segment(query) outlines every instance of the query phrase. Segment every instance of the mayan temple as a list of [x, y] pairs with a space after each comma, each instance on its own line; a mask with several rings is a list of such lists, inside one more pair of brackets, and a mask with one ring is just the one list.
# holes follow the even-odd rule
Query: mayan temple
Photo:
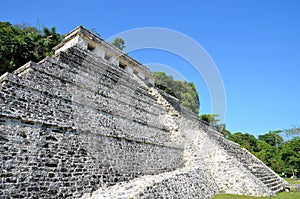
[[55, 55], [44, 59], [38, 63], [29, 62], [12, 73], [6, 73], [0, 77], [0, 155], [1, 159], [0, 198], [143, 198], [210, 198], [219, 193], [227, 193], [258, 196], [270, 196], [283, 189], [285, 181], [245, 149], [227, 139], [207, 125], [199, 120], [199, 117], [182, 106], [177, 99], [155, 88], [153, 78], [148, 68], [80, 25], [65, 36], [64, 40], [55, 48]]

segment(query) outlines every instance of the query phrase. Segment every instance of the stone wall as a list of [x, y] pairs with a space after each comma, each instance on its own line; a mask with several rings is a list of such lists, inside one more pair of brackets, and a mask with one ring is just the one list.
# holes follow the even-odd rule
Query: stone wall
[[[173, 132], [173, 141], [181, 144], [184, 148], [183, 154], [184, 166], [173, 171], [148, 176], [144, 176], [136, 178], [127, 182], [121, 182], [109, 187], [101, 187], [96, 191], [92, 193], [83, 195], [82, 199], [93, 198], [154, 198], [210, 198], [218, 193], [225, 193], [258, 196], [270, 196], [277, 192], [279, 187], [273, 191], [272, 187], [281, 186], [283, 182], [277, 175], [271, 177], [276, 183], [270, 186], [260, 178], [256, 176], [249, 167], [254, 164], [259, 165], [262, 176], [269, 176], [273, 171], [267, 171], [262, 169], [263, 167], [267, 168], [262, 162], [258, 163], [250, 153], [239, 153], [245, 151], [237, 144], [227, 140], [219, 133], [206, 124], [198, 120], [196, 115], [181, 107], [181, 114], [174, 109], [172, 111], [172, 115], [177, 115], [178, 130]], [[164, 101], [166, 107], [169, 100]], [[242, 157], [246, 162], [241, 161]]]
[[[7, 73], [0, 77], [0, 156], [1, 160], [0, 171], [0, 198], [80, 198], [118, 198], [209, 198], [220, 192], [261, 196], [274, 194], [282, 188], [283, 180], [256, 158], [237, 144], [229, 141], [210, 127], [199, 120], [198, 116], [181, 106], [177, 99], [154, 88], [146, 68], [127, 55], [124, 58], [148, 77], [144, 79], [107, 60], [87, 47], [90, 41], [83, 40], [85, 46], [67, 41], [68, 46], [61, 45], [55, 56], [49, 57], [37, 63], [30, 62], [12, 73]], [[97, 39], [94, 34], [93, 46], [96, 41], [103, 43], [103, 39]], [[80, 26], [80, 34], [87, 32], [91, 36], [89, 31], [83, 31]], [[71, 33], [76, 39], [76, 31]], [[113, 51], [119, 52], [105, 43]]]
[[90, 53], [76, 46], [52, 58], [48, 58], [37, 64], [30, 63], [11, 74], [5, 74], [1, 79], [0, 97], [1, 109], [1, 147], [0, 145], [2, 163], [1, 168], [0, 196], [5, 198], [42, 197], [78, 197], [84, 193], [93, 191], [100, 186], [110, 186], [120, 181], [129, 180], [143, 175], [160, 173], [173, 170], [183, 166], [182, 152], [183, 148], [170, 141], [170, 128], [167, 123], [160, 119], [165, 117], [168, 113], [163, 106], [157, 103], [155, 98], [149, 94], [147, 88], [138, 82], [124, 71], [95, 57]]

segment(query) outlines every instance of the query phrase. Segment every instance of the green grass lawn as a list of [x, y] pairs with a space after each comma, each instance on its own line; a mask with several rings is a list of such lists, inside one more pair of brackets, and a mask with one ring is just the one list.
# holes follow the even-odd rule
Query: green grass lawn
[[[273, 199], [300, 199], [300, 192], [295, 192], [294, 188], [293, 190], [292, 188], [291, 192], [285, 192], [277, 193], [276, 196], [271, 197], [262, 197], [244, 196], [237, 195], [225, 194], [219, 194], [212, 198], [215, 199], [257, 199], [261, 198], [266, 199], [268, 198]], [[285, 178], [286, 181], [290, 184], [300, 184], [300, 180], [292, 180], [289, 178]]]
[[300, 199], [300, 192], [295, 192], [291, 191], [293, 192], [284, 192], [276, 194], [277, 195], [270, 198], [271, 197], [262, 197], [244, 196], [235, 195], [225, 194], [220, 194], [214, 197], [213, 199], [258, 199], [262, 198], [267, 199], [267, 198], [272, 199]]
[[289, 178], [283, 178], [290, 184], [300, 184], [300, 180], [299, 179], [297, 180], [292, 180]]

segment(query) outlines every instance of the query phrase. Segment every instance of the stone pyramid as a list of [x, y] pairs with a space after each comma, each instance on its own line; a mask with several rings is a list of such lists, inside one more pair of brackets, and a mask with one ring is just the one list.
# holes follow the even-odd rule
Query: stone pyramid
[[150, 198], [210, 198], [219, 193], [228, 193], [261, 196], [270, 196], [281, 190], [285, 181], [245, 149], [240, 148], [238, 144], [229, 141], [209, 126], [200, 121], [197, 116], [181, 106], [177, 99], [155, 88], [153, 78], [148, 68], [83, 27], [79, 26], [68, 34], [62, 42], [55, 49], [55, 55], [44, 59], [38, 63], [29, 62], [12, 73], [6, 73], [0, 77], [0, 155], [1, 159], [0, 198]]

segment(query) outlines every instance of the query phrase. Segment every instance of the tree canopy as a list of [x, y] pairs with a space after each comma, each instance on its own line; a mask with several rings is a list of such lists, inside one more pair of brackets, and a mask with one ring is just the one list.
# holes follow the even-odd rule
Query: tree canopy
[[246, 133], [245, 134], [240, 132], [229, 135], [229, 139], [241, 145], [241, 147], [246, 148], [258, 158], [262, 161], [268, 166], [276, 172], [280, 174], [284, 173], [290, 175], [294, 175], [300, 172], [300, 137], [294, 137], [290, 140], [286, 141], [280, 135], [281, 130], [274, 131], [270, 131], [264, 135], [260, 135], [257, 140], [253, 135]]
[[260, 150], [258, 140], [252, 135], [248, 133], [236, 132], [238, 133], [231, 134], [228, 139], [237, 143], [243, 148], [246, 148], [248, 151], [253, 152], [258, 152]]
[[281, 148], [281, 157], [283, 162], [285, 163], [283, 168], [285, 172], [291, 171], [294, 176], [295, 174], [300, 172], [300, 139], [299, 137], [295, 137], [291, 140], [286, 142]]
[[212, 126], [214, 126], [218, 125], [219, 120], [220, 121], [217, 117], [219, 116], [216, 114], [202, 114], [201, 116], [200, 114], [200, 118], [203, 122], [204, 121]]
[[174, 80], [172, 76], [168, 76], [166, 73], [162, 72], [153, 72], [152, 75], [155, 79], [155, 86], [160, 89], [173, 96], [180, 100], [181, 104], [183, 105], [192, 111], [198, 114], [199, 110], [199, 99], [197, 91], [194, 84], [189, 82], [185, 81]]
[[125, 45], [125, 41], [121, 38], [115, 38], [113, 42], [112, 41], [112, 45], [116, 47], [121, 50], [123, 50], [126, 46]]
[[11, 72], [29, 61], [33, 61], [37, 62], [47, 56], [53, 54], [52, 49], [55, 46], [62, 40], [62, 36], [56, 32], [56, 28], [52, 27], [51, 29], [44, 27], [43, 30], [39, 30], [36, 28], [25, 24], [17, 25], [13, 25], [8, 22], [0, 22], [0, 75], [6, 72]]
[[[248, 133], [237, 132], [232, 134], [231, 132], [227, 130], [225, 124], [221, 124], [217, 114], [203, 114], [199, 116], [201, 120], [206, 122], [219, 132], [224, 135], [224, 137], [230, 140], [239, 144], [243, 148], [245, 148], [272, 169], [276, 172], [280, 174], [284, 173], [289, 176], [299, 174], [300, 170], [300, 146], [299, 127], [295, 127], [290, 129], [278, 130], [269, 131], [268, 133], [264, 134], [258, 136], [258, 139], [254, 136]], [[285, 141], [282, 135], [292, 136], [292, 139]]]
[[269, 133], [263, 135], [259, 135], [258, 139], [261, 141], [264, 141], [274, 147], [277, 147], [283, 143], [283, 138], [278, 134], [282, 132], [282, 130], [277, 130], [275, 131], [269, 131]]

